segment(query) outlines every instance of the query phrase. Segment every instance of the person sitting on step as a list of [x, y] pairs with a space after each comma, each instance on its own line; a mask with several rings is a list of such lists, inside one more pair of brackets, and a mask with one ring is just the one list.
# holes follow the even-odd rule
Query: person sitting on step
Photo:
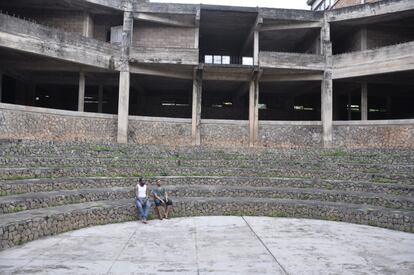
[[139, 178], [139, 182], [136, 186], [135, 191], [136, 198], [135, 196], [135, 204], [138, 210], [138, 215], [142, 222], [146, 224], [149, 213], [151, 206], [149, 199], [148, 192], [148, 187], [145, 181], [144, 182], [142, 178]]
[[156, 183], [156, 186], [152, 189], [152, 193], [154, 198], [154, 202], [156, 206], [156, 211], [158, 216], [161, 221], [162, 219], [161, 213], [160, 210], [160, 206], [164, 205], [164, 216], [167, 220], [169, 217], [169, 213], [172, 207], [172, 200], [168, 198], [168, 194], [164, 187], [162, 187], [161, 181], [158, 179]]

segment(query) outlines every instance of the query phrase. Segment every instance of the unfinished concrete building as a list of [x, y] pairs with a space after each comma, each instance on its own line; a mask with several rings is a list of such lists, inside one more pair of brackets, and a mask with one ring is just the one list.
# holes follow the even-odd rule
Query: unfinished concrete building
[[385, 0], [348, 7], [320, 10], [321, 1], [309, 1], [315, 11], [199, 5], [150, 3], [144, 0], [78, 0], [64, 1], [42, 0], [0, 1], [0, 99], [0, 138], [20, 138], [176, 145], [298, 147], [414, 147], [414, 0]]

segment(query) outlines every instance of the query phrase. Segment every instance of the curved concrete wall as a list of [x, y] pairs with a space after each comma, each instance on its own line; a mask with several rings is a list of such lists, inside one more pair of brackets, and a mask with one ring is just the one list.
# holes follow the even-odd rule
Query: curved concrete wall
[[[117, 116], [113, 115], [59, 110], [0, 103], [0, 139], [23, 139], [95, 142], [116, 142], [117, 128]], [[414, 120], [353, 121], [335, 121], [333, 125], [333, 146], [351, 148], [414, 148]], [[132, 143], [177, 146], [191, 146], [191, 119], [164, 118], [129, 116], [128, 140]], [[259, 138], [257, 146], [273, 148], [277, 147], [284, 148], [322, 147], [322, 125], [320, 121], [259, 121]], [[249, 134], [248, 121], [222, 120], [210, 120], [202, 119], [201, 124], [201, 142], [202, 146], [219, 147], [247, 147], [249, 143]]]

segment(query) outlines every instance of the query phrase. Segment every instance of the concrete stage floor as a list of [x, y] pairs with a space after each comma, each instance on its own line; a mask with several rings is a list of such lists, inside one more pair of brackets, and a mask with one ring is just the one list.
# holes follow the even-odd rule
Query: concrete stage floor
[[138, 221], [93, 227], [65, 233], [31, 242], [22, 246], [0, 252], [0, 274], [161, 274], [165, 273], [196, 274], [381, 274], [414, 274], [414, 234], [406, 233], [373, 227], [336, 222], [301, 219], [257, 217], [197, 217], [150, 221], [146, 226]]

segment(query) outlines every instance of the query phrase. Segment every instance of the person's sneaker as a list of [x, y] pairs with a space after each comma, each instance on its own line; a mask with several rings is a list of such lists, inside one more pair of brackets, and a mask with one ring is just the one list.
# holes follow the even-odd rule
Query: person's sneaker
[[147, 220], [143, 219], [142, 222], [145, 224], [147, 224]]

